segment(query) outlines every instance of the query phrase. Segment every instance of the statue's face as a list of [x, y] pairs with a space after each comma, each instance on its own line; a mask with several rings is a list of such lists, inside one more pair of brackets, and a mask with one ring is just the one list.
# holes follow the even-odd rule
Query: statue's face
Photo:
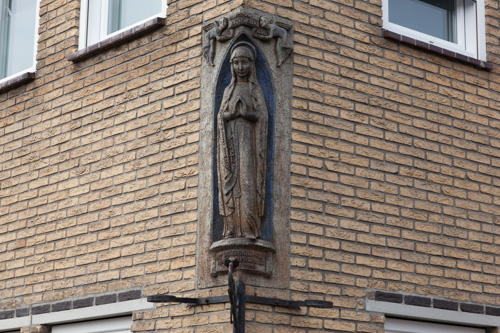
[[269, 20], [264, 17], [261, 17], [260, 20], [260, 26], [264, 28], [266, 28], [268, 26], [269, 22]]
[[250, 59], [246, 57], [242, 56], [238, 56], [233, 58], [232, 63], [233, 69], [237, 76], [242, 79], [248, 77], [249, 74], [251, 69], [252, 64]]
[[218, 20], [218, 23], [220, 30], [224, 30], [227, 26], [228, 22], [229, 21], [225, 18]]

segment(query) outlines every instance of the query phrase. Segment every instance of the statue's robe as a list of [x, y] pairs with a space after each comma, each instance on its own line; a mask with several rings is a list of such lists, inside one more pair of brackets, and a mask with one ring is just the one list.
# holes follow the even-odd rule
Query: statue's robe
[[[252, 68], [248, 83], [234, 83], [235, 74], [233, 71], [233, 80], [225, 90], [217, 119], [217, 154], [219, 197], [219, 210], [224, 222], [224, 238], [236, 237], [259, 238], [261, 234], [261, 218], [264, 214], [267, 147], [267, 136], [268, 114], [262, 90], [256, 79], [255, 68]], [[228, 113], [234, 115], [229, 117]]]

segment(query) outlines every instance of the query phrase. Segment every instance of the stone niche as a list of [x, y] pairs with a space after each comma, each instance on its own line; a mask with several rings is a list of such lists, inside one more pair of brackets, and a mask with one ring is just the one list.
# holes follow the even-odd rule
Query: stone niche
[[291, 119], [293, 56], [293, 25], [291, 21], [254, 10], [242, 8], [208, 21], [204, 26], [203, 35], [202, 91], [201, 116], [199, 195], [199, 232], [197, 254], [197, 279], [199, 289], [227, 285], [227, 269], [224, 265], [225, 257], [237, 257], [240, 264], [235, 271], [235, 279], [241, 279], [248, 285], [266, 287], [285, 288], [289, 286], [289, 254]]

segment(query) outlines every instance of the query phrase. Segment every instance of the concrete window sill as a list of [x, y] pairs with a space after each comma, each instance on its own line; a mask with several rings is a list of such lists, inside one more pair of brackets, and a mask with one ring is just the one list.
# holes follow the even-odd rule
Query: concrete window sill
[[20, 86], [35, 79], [35, 72], [25, 72], [11, 79], [4, 82], [0, 83], [0, 93], [2, 93], [8, 90], [10, 90]]

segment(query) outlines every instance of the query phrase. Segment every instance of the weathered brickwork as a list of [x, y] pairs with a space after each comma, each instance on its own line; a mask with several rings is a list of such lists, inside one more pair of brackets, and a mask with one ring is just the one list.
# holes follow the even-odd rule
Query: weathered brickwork
[[[295, 21], [293, 80], [290, 241], [290, 280], [288, 289], [260, 289], [246, 281], [248, 294], [294, 300], [315, 299], [333, 301], [334, 309], [301, 308], [297, 310], [247, 303], [247, 332], [273, 333], [340, 332], [383, 332], [384, 315], [365, 310], [365, 301], [372, 293], [404, 294], [409, 303], [433, 299], [446, 304], [465, 305], [470, 312], [480, 305], [490, 315], [499, 316], [500, 208], [500, 10], [498, 1], [486, 0], [487, 61], [493, 66], [491, 71], [383, 38], [381, 0], [209, 0], [169, 1], [165, 26], [77, 62], [67, 60], [78, 48], [80, 0], [41, 0], [36, 76], [33, 81], [0, 93], [0, 313], [7, 319], [15, 317], [14, 312], [136, 291], [145, 296], [165, 293], [207, 297], [226, 294], [226, 288], [196, 290], [196, 252], [198, 221], [198, 173], [202, 24], [243, 5]], [[160, 303], [155, 310], [134, 313], [133, 332], [232, 332], [228, 303], [192, 307]], [[47, 326], [23, 327], [22, 332], [46, 332]]]

